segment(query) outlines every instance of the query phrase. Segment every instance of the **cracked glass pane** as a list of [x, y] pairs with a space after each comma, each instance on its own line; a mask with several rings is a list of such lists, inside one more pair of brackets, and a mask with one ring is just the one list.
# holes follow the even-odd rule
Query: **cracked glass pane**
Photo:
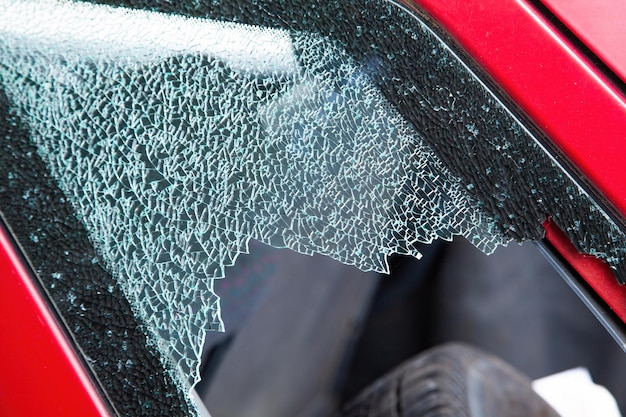
[[[102, 265], [112, 275], [148, 331], [150, 342], [159, 348], [162, 360], [184, 389], [196, 383], [205, 332], [224, 329], [214, 283], [247, 247], [250, 239], [307, 254], [323, 254], [366, 271], [388, 272], [387, 258], [394, 253], [420, 257], [416, 244], [461, 235], [486, 253], [512, 240], [541, 239], [546, 215], [552, 216], [581, 250], [604, 257], [618, 273], [623, 269], [622, 233], [612, 220], [546, 151], [542, 145], [425, 22], [390, 1], [358, 0], [317, 4], [315, 0], [303, 12], [298, 3], [232, 1], [216, 5], [129, 2], [130, 8], [65, 1], [0, 0], [0, 83], [9, 106], [7, 125], [26, 126], [29, 140], [84, 227]], [[315, 14], [313, 5], [326, 8], [326, 15]], [[33, 231], [27, 238], [36, 244], [41, 236]], [[352, 15], [359, 9], [367, 25]]]
[[[212, 280], [224, 277], [224, 267], [233, 263], [252, 238], [277, 247], [287, 247], [305, 254], [321, 253], [366, 271], [388, 272], [386, 259], [392, 252], [421, 257], [412, 244], [461, 234], [488, 253], [504, 240], [487, 215], [481, 211], [411, 126], [397, 113], [350, 57], [327, 37], [274, 30], [98, 6], [51, 2], [19, 3], [8, 5], [3, 31], [12, 35], [2, 41], [2, 74], [7, 94], [22, 118], [27, 121], [40, 154], [74, 206], [102, 258], [152, 332], [161, 350], [178, 366], [181, 380], [197, 381], [199, 362], [205, 331], [223, 329]], [[70, 21], [60, 39], [50, 25], [60, 18]], [[71, 31], [86, 19], [98, 22], [93, 32]], [[194, 39], [211, 39], [205, 46]], [[131, 36], [133, 43], [116, 38]], [[42, 19], [33, 26], [33, 16]]]

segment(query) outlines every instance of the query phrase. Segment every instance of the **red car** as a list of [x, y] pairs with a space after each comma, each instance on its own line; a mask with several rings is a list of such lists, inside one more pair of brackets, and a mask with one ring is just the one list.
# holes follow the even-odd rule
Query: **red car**
[[388, 271], [387, 256], [393, 253], [421, 256], [415, 244], [461, 235], [487, 253], [511, 241], [535, 241], [623, 348], [626, 317], [626, 200], [623, 129], [626, 125], [626, 60], [621, 45], [626, 8], [614, 1], [596, 5], [550, 0], [392, 2], [384, 0], [333, 2], [235, 1], [207, 3], [121, 0], [82, 2], [0, 0], [0, 136], [5, 141], [0, 156], [0, 267], [2, 273], [0, 413], [15, 415], [193, 415], [198, 412], [184, 390], [195, 383], [204, 332], [223, 328], [213, 284], [253, 239], [308, 254], [321, 253], [365, 270]]

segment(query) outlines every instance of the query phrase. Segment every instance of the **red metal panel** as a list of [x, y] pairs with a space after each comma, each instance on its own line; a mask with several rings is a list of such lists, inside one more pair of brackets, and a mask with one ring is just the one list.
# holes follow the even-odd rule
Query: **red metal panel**
[[[605, 77], [527, 2], [522, 0], [443, 1], [439, 0], [413, 0], [443, 26], [548, 135], [552, 140], [583, 172], [621, 213], [626, 215], [626, 165], [623, 160], [626, 153], [626, 99]], [[620, 21], [626, 21], [625, 15]]]
[[626, 323], [626, 286], [620, 286], [615, 279], [609, 266], [601, 260], [596, 257], [579, 253], [567, 237], [564, 232], [559, 229], [554, 222], [548, 220], [543, 224], [546, 231], [546, 238], [563, 257], [571, 267], [581, 275], [591, 287], [607, 304], [611, 309], [622, 321]]
[[575, 35], [624, 81], [626, 81], [626, 2], [622, 0], [542, 0], [543, 4], [549, 8]]
[[2, 374], [0, 381], [0, 416], [24, 417], [43, 416], [88, 417], [104, 417], [109, 415], [107, 409], [58, 324], [43, 298], [4, 232], [0, 229], [0, 367]]

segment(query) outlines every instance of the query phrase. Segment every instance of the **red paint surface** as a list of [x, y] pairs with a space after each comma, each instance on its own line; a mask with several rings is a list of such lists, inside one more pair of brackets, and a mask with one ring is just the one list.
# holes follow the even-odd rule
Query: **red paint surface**
[[543, 4], [547, 7], [582, 41], [613, 71], [624, 81], [626, 80], [626, 1], [620, 0], [542, 0]]
[[553, 221], [548, 220], [543, 224], [546, 231], [546, 238], [570, 265], [582, 276], [593, 289], [608, 305], [617, 315], [622, 321], [626, 322], [626, 286], [620, 286], [615, 279], [609, 266], [605, 263], [596, 257], [579, 253], [564, 233], [558, 227]]
[[[523, 0], [442, 1], [438, 0], [413, 0], [443, 26], [519, 105], [598, 189], [621, 213], [626, 215], [626, 116], [626, 98], [577, 51], [531, 6]], [[626, 23], [626, 15], [620, 19]]]
[[109, 415], [105, 406], [58, 324], [46, 305], [45, 301], [2, 230], [0, 230], [0, 367], [2, 374], [0, 381], [0, 416], [23, 417], [48, 416], [79, 417], [104, 417]]

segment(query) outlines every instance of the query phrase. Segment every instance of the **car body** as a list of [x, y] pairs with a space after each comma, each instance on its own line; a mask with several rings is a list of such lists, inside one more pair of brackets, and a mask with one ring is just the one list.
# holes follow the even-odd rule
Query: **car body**
[[[594, 21], [604, 17], [593, 14], [593, 5], [575, 7], [564, 1], [496, 0], [458, 1], [417, 0], [404, 5], [442, 28], [452, 39], [500, 90], [501, 94], [511, 100], [553, 144], [547, 153], [569, 166], [567, 173], [584, 185], [622, 228], [626, 209], [626, 169], [622, 161], [626, 148], [623, 133], [626, 122], [626, 98], [624, 94], [624, 57], [615, 55], [620, 41], [601, 40], [592, 29]], [[3, 275], [0, 332], [3, 343], [0, 358], [5, 374], [0, 382], [0, 410], [14, 416], [27, 416], [53, 412], [60, 415], [105, 416], [111, 412], [106, 398], [114, 393], [104, 393], [94, 381], [62, 320], [47, 299], [47, 295], [33, 277], [25, 258], [20, 253], [20, 248], [5, 229], [0, 229], [0, 269]], [[570, 280], [617, 339], [624, 343], [622, 331], [626, 317], [626, 294], [607, 265], [593, 256], [579, 252], [549, 216], [555, 213], [546, 213], [544, 245]], [[626, 10], [615, 1], [605, 0], [606, 10], [614, 11], [617, 17], [609, 22], [614, 28], [626, 19]], [[32, 399], [35, 392], [45, 394], [45, 398]]]

